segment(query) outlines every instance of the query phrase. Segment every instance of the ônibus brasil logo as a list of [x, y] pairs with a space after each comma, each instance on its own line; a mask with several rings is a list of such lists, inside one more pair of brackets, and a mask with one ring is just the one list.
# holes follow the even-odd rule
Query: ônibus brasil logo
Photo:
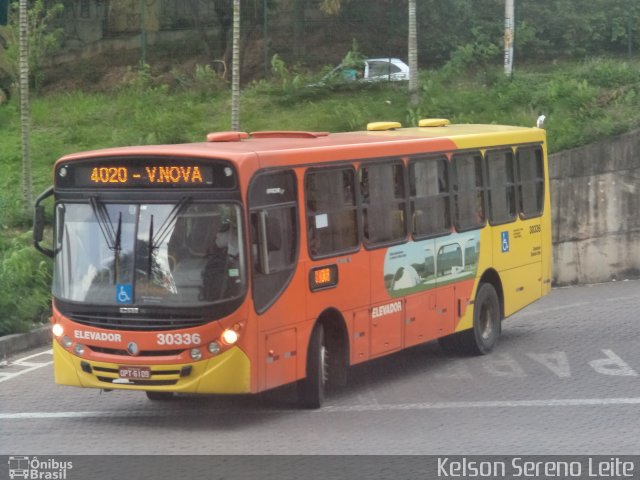
[[67, 471], [73, 468], [72, 461], [60, 461], [52, 458], [38, 459], [38, 457], [20, 456], [10, 456], [8, 460], [9, 476], [10, 480], [17, 479], [50, 480], [67, 480]]

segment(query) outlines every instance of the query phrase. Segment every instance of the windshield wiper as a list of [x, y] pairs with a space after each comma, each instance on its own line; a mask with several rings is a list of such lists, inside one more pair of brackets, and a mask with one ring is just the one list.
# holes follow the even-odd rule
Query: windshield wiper
[[148, 240], [148, 248], [149, 250], [147, 262], [147, 278], [151, 278], [152, 265], [153, 255], [154, 250], [159, 248], [153, 244], [153, 237], [154, 229], [153, 231], [154, 226], [153, 221], [154, 223], [154, 217], [152, 213], [150, 216], [150, 222]]
[[116, 284], [118, 275], [120, 259], [121, 243], [122, 221], [122, 213], [120, 210], [118, 217], [118, 223], [115, 237], [114, 250], [115, 257], [114, 260], [114, 284]]
[[151, 276], [153, 261], [153, 254], [155, 250], [157, 250], [167, 237], [173, 230], [178, 218], [188, 205], [191, 200], [191, 197], [183, 197], [172, 209], [159, 228], [157, 232], [154, 232], [154, 216], [150, 214], [150, 222], [148, 240], [147, 276], [149, 279]]
[[98, 222], [98, 224], [109, 249], [111, 250], [115, 250], [115, 233], [107, 211], [103, 204], [94, 196], [90, 197], [90, 202], [94, 215]]
[[119, 212], [117, 228], [115, 230], [114, 228], [107, 210], [103, 203], [102, 204], [96, 196], [90, 197], [90, 202], [92, 209], [108, 248], [113, 251], [115, 255], [114, 262], [114, 284], [118, 283], [117, 282], [118, 271], [121, 246], [122, 218], [122, 212]]
[[183, 197], [173, 208], [167, 216], [156, 233], [152, 236], [150, 232], [150, 238], [152, 238], [152, 242], [150, 250], [159, 248], [159, 247], [173, 230], [178, 218], [191, 201], [191, 197]]

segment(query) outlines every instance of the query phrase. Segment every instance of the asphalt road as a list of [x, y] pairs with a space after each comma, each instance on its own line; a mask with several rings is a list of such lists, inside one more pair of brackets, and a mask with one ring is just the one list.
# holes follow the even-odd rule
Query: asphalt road
[[483, 357], [460, 357], [444, 354], [435, 342], [352, 368], [349, 386], [330, 396], [322, 409], [315, 411], [297, 410], [291, 387], [256, 396], [226, 396], [186, 397], [163, 403], [150, 402], [142, 392], [112, 392], [56, 386], [53, 382], [50, 349], [41, 349], [19, 355], [0, 366], [0, 455], [151, 454], [495, 454], [638, 454], [640, 448], [640, 311], [640, 280], [558, 289], [504, 322], [502, 339], [493, 354]]

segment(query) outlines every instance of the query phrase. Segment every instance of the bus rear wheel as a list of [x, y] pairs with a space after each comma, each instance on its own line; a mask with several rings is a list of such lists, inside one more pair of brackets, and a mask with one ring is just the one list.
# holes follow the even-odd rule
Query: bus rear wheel
[[445, 351], [474, 355], [484, 355], [490, 353], [496, 345], [501, 332], [501, 314], [500, 303], [495, 289], [490, 283], [482, 283], [478, 289], [474, 303], [474, 312], [473, 325], [471, 329], [456, 333], [439, 339], [439, 343]]
[[148, 391], [145, 391], [146, 395], [149, 400], [156, 401], [166, 401], [171, 400], [175, 397], [174, 396], [173, 392]]
[[328, 353], [325, 342], [324, 328], [321, 324], [317, 324], [314, 328], [310, 339], [307, 357], [306, 373], [306, 377], [297, 383], [298, 405], [303, 408], [314, 409], [320, 408], [324, 400], [327, 381], [328, 379]]

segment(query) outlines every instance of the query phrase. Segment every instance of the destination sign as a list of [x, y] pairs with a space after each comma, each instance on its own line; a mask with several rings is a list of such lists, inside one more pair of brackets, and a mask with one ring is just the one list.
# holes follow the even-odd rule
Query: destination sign
[[184, 160], [131, 158], [127, 160], [123, 159], [107, 159], [73, 162], [59, 165], [56, 172], [56, 186], [60, 188], [87, 188], [91, 187], [104, 188], [144, 188], [148, 187], [167, 188], [212, 188], [225, 189], [234, 188], [236, 184], [234, 171], [230, 164], [220, 161]]

